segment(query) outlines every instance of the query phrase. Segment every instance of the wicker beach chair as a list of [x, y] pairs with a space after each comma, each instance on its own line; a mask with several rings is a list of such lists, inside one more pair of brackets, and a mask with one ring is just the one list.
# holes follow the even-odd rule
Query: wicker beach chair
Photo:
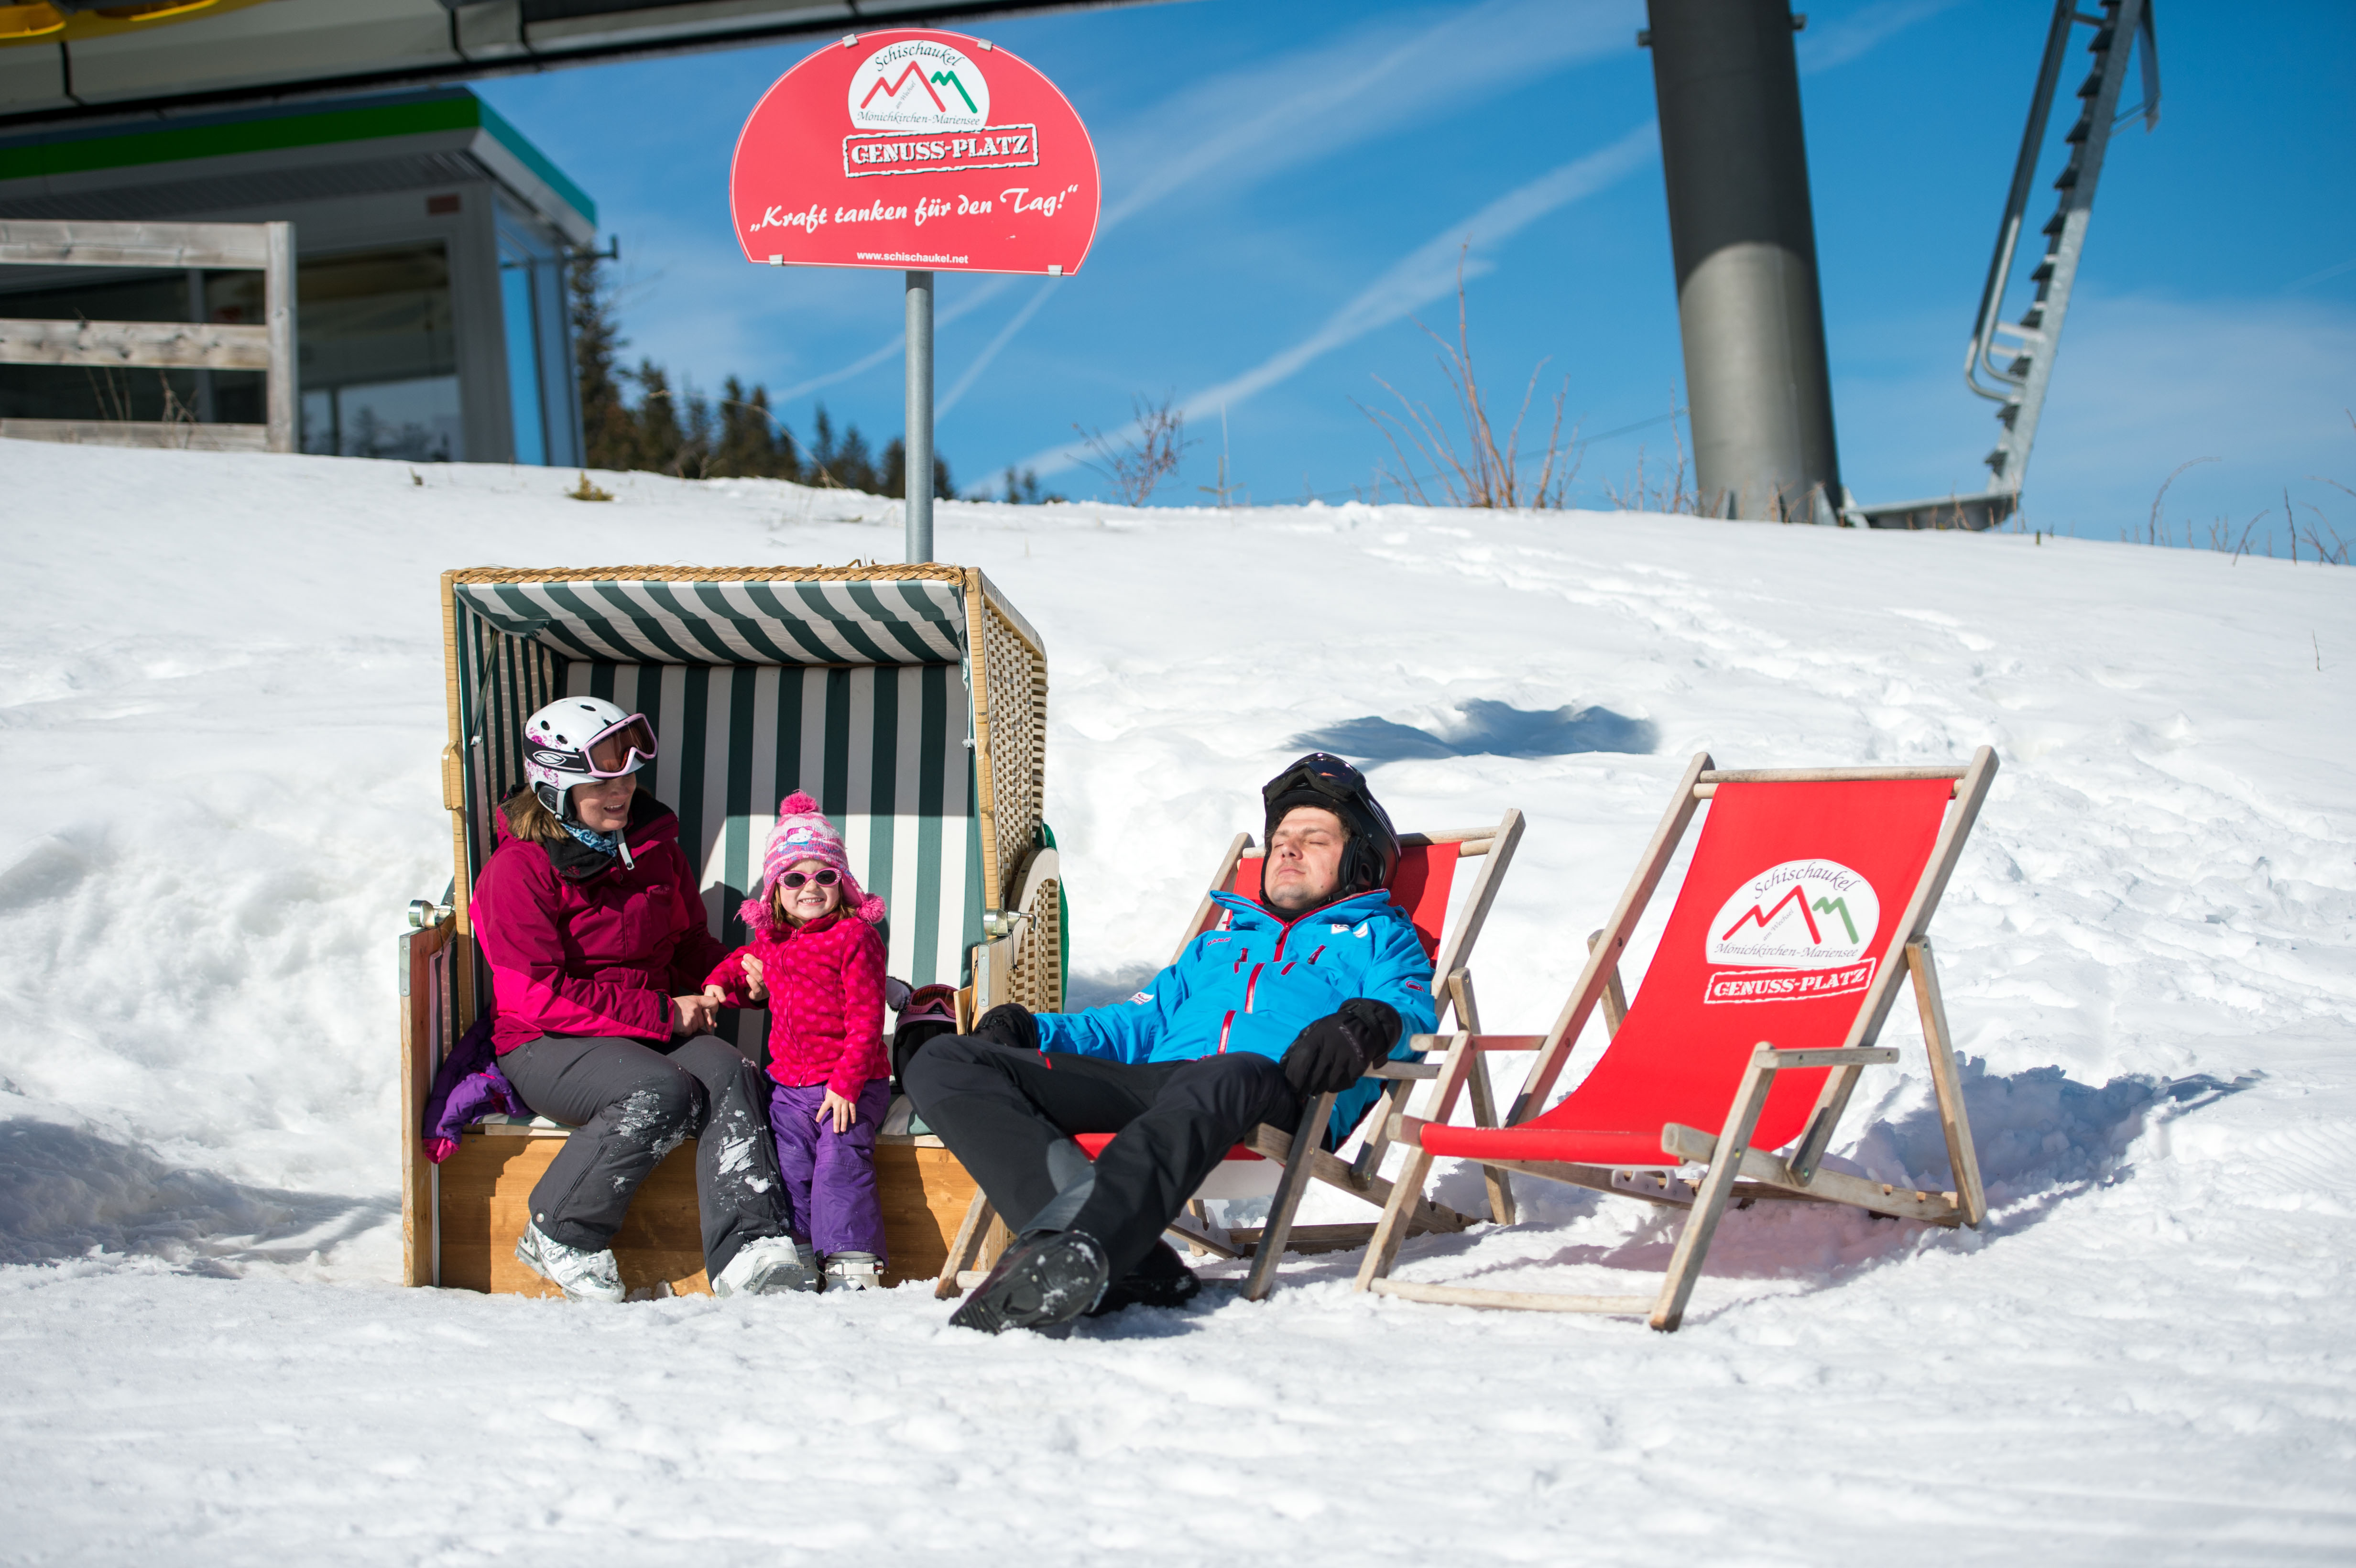
[[[662, 744], [648, 785], [680, 818], [681, 847], [700, 866], [712, 932], [727, 945], [744, 940], [737, 914], [781, 795], [803, 787], [841, 825], [862, 882], [888, 900], [887, 966], [895, 977], [961, 987], [967, 1008], [1011, 997], [1044, 1010], [1061, 1004], [1063, 900], [1052, 837], [1042, 822], [1047, 667], [1041, 637], [979, 570], [926, 564], [849, 568], [468, 570], [444, 573], [442, 591], [450, 743], [443, 755], [444, 802], [452, 817], [454, 881], [442, 901], [416, 904], [401, 959], [406, 1282], [541, 1294], [552, 1289], [510, 1257], [530, 1190], [567, 1130], [538, 1118], [491, 1118], [437, 1167], [420, 1150], [417, 1120], [438, 1063], [488, 997], [467, 924], [472, 881], [493, 848], [491, 811], [522, 779], [518, 733], [530, 711], [569, 692], [599, 696], [653, 720]], [[934, 1276], [974, 1185], [936, 1138], [894, 1134], [877, 1147], [893, 1278]], [[704, 1289], [690, 1149], [680, 1150], [642, 1185], [614, 1249], [633, 1291]], [[757, 1061], [766, 1059], [762, 1013], [725, 1015], [722, 1030]]]

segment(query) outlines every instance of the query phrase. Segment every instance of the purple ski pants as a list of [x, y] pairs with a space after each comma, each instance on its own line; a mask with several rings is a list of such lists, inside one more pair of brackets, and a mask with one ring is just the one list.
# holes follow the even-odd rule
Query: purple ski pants
[[770, 1114], [791, 1232], [825, 1254], [852, 1250], [873, 1253], [881, 1263], [885, 1257], [884, 1232], [873, 1159], [873, 1144], [890, 1104], [889, 1081], [879, 1079], [866, 1083], [855, 1098], [856, 1119], [845, 1132], [836, 1133], [830, 1117], [822, 1126], [816, 1119], [826, 1094], [826, 1085], [772, 1086]]

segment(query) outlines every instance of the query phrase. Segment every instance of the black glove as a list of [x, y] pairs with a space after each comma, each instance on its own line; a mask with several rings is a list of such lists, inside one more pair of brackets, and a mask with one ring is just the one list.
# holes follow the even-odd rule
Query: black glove
[[1039, 1051], [1039, 1033], [1035, 1019], [1029, 1009], [1018, 1003], [1007, 1002], [994, 1007], [982, 1015], [973, 1031], [975, 1036], [1018, 1051]]
[[1344, 1003], [1338, 1010], [1306, 1026], [1289, 1047], [1281, 1061], [1290, 1087], [1301, 1098], [1347, 1090], [1369, 1069], [1386, 1059], [1399, 1037], [1401, 1019], [1394, 1008], [1377, 1000], [1357, 997]]

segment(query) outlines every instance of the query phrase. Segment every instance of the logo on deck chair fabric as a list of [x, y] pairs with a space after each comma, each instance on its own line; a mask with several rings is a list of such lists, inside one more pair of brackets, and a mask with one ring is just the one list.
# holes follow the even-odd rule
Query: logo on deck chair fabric
[[1745, 966], [1711, 975], [1706, 984], [1705, 1002], [1740, 1002], [1807, 999], [1863, 990], [1869, 983], [1877, 963], [1866, 954], [1879, 926], [1879, 899], [1869, 882], [1852, 869], [1825, 859], [1779, 863], [1746, 881], [1725, 901], [1709, 927], [1706, 950], [1708, 963]]
[[848, 92], [848, 106], [853, 124], [862, 130], [913, 132], [979, 131], [989, 122], [990, 89], [973, 58], [941, 40], [928, 38], [896, 42], [875, 50], [852, 75]]

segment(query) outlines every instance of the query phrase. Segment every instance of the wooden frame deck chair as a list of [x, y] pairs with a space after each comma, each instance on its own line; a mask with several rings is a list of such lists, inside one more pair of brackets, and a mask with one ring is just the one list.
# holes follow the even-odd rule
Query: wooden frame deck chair
[[[1358, 1277], [1358, 1289], [1426, 1302], [1645, 1316], [1656, 1330], [1677, 1328], [1729, 1199], [1790, 1198], [1834, 1202], [1940, 1225], [1980, 1224], [1986, 1206], [1927, 931], [1997, 766], [1985, 746], [1966, 767], [1716, 772], [1707, 752], [1694, 758], [1645, 855], [1590, 951], [1574, 993], [1546, 1036], [1484, 1036], [1465, 1024], [1449, 1040], [1425, 1115], [1398, 1117], [1394, 1135], [1409, 1150]], [[1413, 1202], [1440, 1156], [1689, 1209], [1662, 1285], [1654, 1296], [1589, 1296], [1479, 1289], [1390, 1278]], [[1912, 982], [1956, 1189], [1943, 1194], [1903, 1190], [1821, 1167], [1862, 1068], [1898, 1058], [1874, 1042], [1901, 983]], [[1708, 812], [1663, 937], [1633, 1002], [1618, 1018], [1619, 963], [1632, 933], [1702, 803]], [[1491, 1051], [1537, 1052], [1504, 1128], [1449, 1125], [1458, 1099]], [[1591, 1014], [1602, 1005], [1611, 1038], [1600, 1060], [1557, 1105], [1545, 1105]], [[1706, 1166], [1697, 1183], [1676, 1179], [1677, 1167]]]
[[[661, 741], [649, 787], [680, 815], [681, 848], [699, 867], [712, 932], [725, 946], [744, 940], [737, 906], [758, 878], [760, 853], [781, 795], [803, 787], [841, 827], [861, 881], [888, 901], [887, 970], [916, 986], [937, 981], [1049, 1009], [1062, 999], [1061, 888], [1052, 837], [1042, 820], [1047, 666], [1040, 635], [980, 571], [948, 564], [843, 568], [469, 570], [444, 572], [442, 584], [449, 740], [442, 768], [455, 861], [451, 892], [414, 906], [401, 964], [406, 1282], [545, 1295], [552, 1288], [510, 1257], [528, 1193], [569, 1129], [538, 1118], [494, 1118], [469, 1130], [441, 1166], [423, 1158], [417, 1123], [438, 1065], [488, 999], [467, 907], [475, 878], [492, 850], [495, 804], [522, 782], [519, 733], [528, 714], [562, 694], [596, 695], [648, 716]], [[933, 1276], [974, 1185], [937, 1138], [886, 1134], [876, 1148], [890, 1255], [887, 1278]], [[642, 1185], [614, 1248], [631, 1289], [704, 1289], [691, 1149], [682, 1147]], [[756, 1061], [766, 1061], [765, 1013], [723, 1014], [723, 1031]]]
[[[1330, 1252], [1365, 1245], [1375, 1232], [1373, 1222], [1299, 1227], [1292, 1221], [1311, 1179], [1321, 1180], [1379, 1206], [1390, 1197], [1392, 1187], [1376, 1174], [1402, 1095], [1412, 1083], [1436, 1075], [1438, 1067], [1420, 1061], [1388, 1062], [1374, 1075], [1387, 1082], [1360, 1125], [1365, 1137], [1356, 1158], [1345, 1161], [1321, 1147], [1335, 1096], [1323, 1096], [1306, 1108], [1298, 1127], [1288, 1129], [1263, 1125], [1226, 1157], [1169, 1232], [1200, 1253], [1254, 1260], [1244, 1286], [1247, 1297], [1259, 1300], [1272, 1286], [1276, 1262], [1284, 1252]], [[1494, 826], [1401, 837], [1401, 859], [1388, 886], [1394, 902], [1407, 912], [1434, 966], [1434, 1005], [1440, 1020], [1454, 1014], [1462, 1028], [1479, 1027], [1468, 961], [1524, 829], [1521, 812], [1509, 808]], [[1227, 918], [1213, 893], [1258, 898], [1264, 854], [1247, 832], [1232, 840], [1172, 956], [1174, 964], [1190, 943]], [[937, 1296], [953, 1297], [1010, 1240], [984, 1195], [977, 1192], [936, 1285]], [[1230, 1232], [1210, 1223], [1204, 1201], [1265, 1195], [1272, 1200], [1264, 1225]], [[1459, 1231], [1475, 1221], [1441, 1205], [1424, 1200], [1409, 1214], [1412, 1229]], [[1510, 1223], [1513, 1200], [1505, 1174], [1489, 1173], [1492, 1217]], [[1460, 867], [1472, 859], [1483, 862], [1449, 919]], [[1481, 1125], [1495, 1125], [1483, 1083], [1475, 1092], [1474, 1113]], [[1111, 1141], [1113, 1134], [1088, 1134], [1076, 1139], [1093, 1158]], [[1297, 1140], [1305, 1136], [1315, 1149], [1312, 1160], [1295, 1162], [1290, 1157]]]

